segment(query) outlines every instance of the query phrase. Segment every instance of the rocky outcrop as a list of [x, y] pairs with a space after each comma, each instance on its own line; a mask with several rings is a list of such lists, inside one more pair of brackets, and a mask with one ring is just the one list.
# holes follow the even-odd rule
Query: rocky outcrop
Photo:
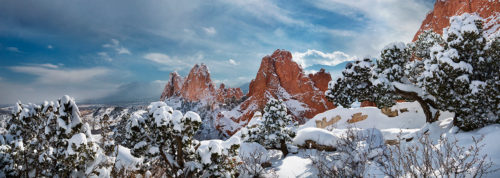
[[212, 100], [215, 95], [215, 89], [214, 85], [211, 80], [209, 71], [207, 66], [203, 64], [200, 65], [196, 64], [191, 70], [186, 79], [182, 87], [181, 92], [181, 97], [189, 101]]
[[[478, 13], [479, 16], [486, 19], [485, 28], [492, 31], [491, 33], [498, 30], [499, 19], [498, 19], [500, 12], [500, 1], [496, 0], [437, 0], [432, 11], [428, 13], [420, 28], [414, 36], [413, 41], [417, 40], [419, 34], [426, 30], [430, 29], [437, 33], [442, 34], [444, 28], [449, 26], [449, 18], [456, 15], [460, 15], [464, 13]], [[494, 28], [496, 29], [489, 29]]]
[[306, 75], [301, 67], [297, 63], [292, 60], [292, 56], [289, 51], [281, 50], [277, 50], [270, 56], [266, 56], [262, 59], [261, 64], [255, 79], [251, 81], [247, 97], [249, 98], [233, 110], [220, 113], [217, 118], [216, 128], [231, 135], [249, 122], [254, 112], [262, 110], [269, 98], [273, 98], [282, 99], [286, 105], [291, 115], [298, 121], [305, 121], [306, 118], [311, 118], [318, 113], [335, 108], [335, 106], [325, 98], [324, 93], [331, 78], [330, 74], [322, 70], [315, 74]]
[[216, 100], [220, 103], [224, 103], [227, 101], [232, 101], [240, 99], [243, 95], [243, 93], [241, 89], [239, 88], [225, 88], [225, 86], [222, 82], [216, 92]]
[[166, 85], [165, 86], [160, 99], [163, 101], [164, 100], [167, 98], [174, 96], [180, 96], [180, 93], [183, 86], [184, 79], [176, 72], [172, 72], [169, 76], [169, 79]]
[[238, 100], [243, 97], [243, 93], [240, 88], [226, 88], [224, 84], [221, 84], [219, 88], [215, 89], [214, 85], [210, 77], [210, 73], [207, 66], [203, 64], [200, 65], [196, 64], [190, 71], [190, 72], [185, 80], [176, 72], [171, 73], [169, 80], [166, 85], [160, 99], [163, 101], [164, 100], [171, 97], [179, 97], [186, 100], [191, 102], [200, 101], [212, 106], [213, 109], [217, 104], [221, 104], [229, 100]]

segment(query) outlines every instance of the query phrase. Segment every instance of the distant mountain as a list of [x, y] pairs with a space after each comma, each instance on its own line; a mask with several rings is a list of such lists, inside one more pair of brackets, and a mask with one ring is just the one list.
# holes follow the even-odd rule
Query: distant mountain
[[132, 82], [130, 83], [124, 84], [118, 87], [117, 91], [107, 96], [98, 99], [88, 100], [80, 102], [82, 104], [106, 104], [121, 105], [125, 105], [135, 103], [139, 103], [148, 104], [153, 101], [158, 101], [159, 95], [161, 88], [163, 84], [154, 82]]
[[245, 83], [239, 86], [239, 87], [242, 91], [244, 95], [245, 93], [245, 95], [249, 92], [249, 88], [250, 82], [246, 82], [248, 83]]
[[324, 69], [328, 72], [329, 72], [332, 77], [332, 79], [336, 79], [335, 78], [342, 75], [341, 72], [345, 67], [346, 64], [353, 61], [347, 61], [338, 64], [334, 66], [327, 65], [315, 64], [304, 69], [306, 71], [312, 71], [310, 70], [317, 71], [321, 71], [319, 70]]

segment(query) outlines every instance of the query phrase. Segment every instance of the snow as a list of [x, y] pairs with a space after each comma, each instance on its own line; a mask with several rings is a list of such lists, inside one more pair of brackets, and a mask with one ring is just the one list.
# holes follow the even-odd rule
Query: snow
[[226, 151], [231, 148], [231, 146], [236, 144], [240, 144], [240, 139], [237, 137], [231, 137], [231, 138], [225, 141], [219, 140], [205, 140], [200, 142], [200, 145], [197, 150], [198, 155], [201, 157], [201, 162], [204, 164], [211, 164], [211, 155], [215, 153], [219, 155], [225, 154], [229, 153]]
[[316, 177], [315, 172], [310, 170], [314, 169], [311, 167], [312, 161], [304, 156], [292, 155], [293, 156], [288, 156], [282, 160], [280, 165], [277, 165], [277, 169], [276, 174], [277, 172], [278, 177], [286, 177], [290, 178], [295, 177]]
[[339, 135], [337, 135], [327, 130], [323, 129], [310, 127], [311, 128], [307, 128], [299, 130], [296, 136], [293, 140], [293, 144], [298, 145], [304, 145], [308, 139], [320, 145], [329, 146], [335, 147], [339, 138]]
[[242, 160], [246, 160], [250, 157], [258, 155], [261, 155], [259, 162], [264, 163], [264, 162], [268, 162], [270, 159], [269, 152], [261, 145], [257, 143], [253, 142], [244, 142], [240, 144], [239, 155]]
[[67, 154], [72, 155], [70, 154], [75, 154], [74, 150], [73, 149], [73, 145], [75, 145], [77, 149], [78, 148], [83, 144], [86, 145], [87, 141], [85, 134], [81, 133], [80, 133], [73, 135], [68, 141], [68, 143]]
[[443, 29], [443, 39], [448, 39], [449, 36], [453, 34], [458, 36], [455, 40], [451, 41], [452, 44], [460, 41], [464, 38], [460, 35], [466, 32], [479, 34], [479, 29], [475, 26], [475, 21], [482, 21], [482, 20], [477, 14], [473, 14], [465, 13], [459, 16], [454, 16], [450, 18], [450, 26], [448, 27]]
[[185, 115], [184, 117], [186, 118], [190, 118], [192, 120], [190, 121], [200, 122], [201, 124], [202, 121], [200, 117], [197, 113], [190, 111], [188, 111]]
[[132, 170], [137, 170], [136, 164], [137, 165], [142, 162], [143, 158], [138, 158], [131, 155], [130, 151], [131, 150], [127, 148], [122, 146], [118, 146], [118, 152], [117, 154], [115, 168], [116, 166], [117, 170], [123, 169]]
[[[299, 128], [316, 127], [316, 120], [322, 120], [324, 117], [328, 121], [338, 115], [342, 118], [333, 125], [326, 128], [328, 131], [334, 128], [339, 129], [344, 129], [349, 128], [354, 126], [358, 128], [362, 128], [366, 129], [370, 128], [385, 129], [397, 128], [408, 129], [414, 129], [421, 128], [425, 123], [425, 116], [418, 102], [405, 102], [401, 103], [396, 103], [396, 105], [390, 108], [392, 110], [398, 110], [399, 116], [393, 117], [389, 117], [382, 113], [381, 110], [375, 107], [349, 108], [338, 108], [326, 111], [318, 114]], [[351, 124], [347, 123], [347, 120], [351, 119], [353, 114], [362, 112], [362, 115], [368, 115], [367, 119]], [[402, 108], [406, 108], [409, 112], [400, 112], [399, 110], [404, 109]]]

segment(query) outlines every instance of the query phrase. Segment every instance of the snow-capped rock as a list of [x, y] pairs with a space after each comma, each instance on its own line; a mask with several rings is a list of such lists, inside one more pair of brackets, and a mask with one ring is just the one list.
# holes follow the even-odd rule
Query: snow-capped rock
[[500, 1], [492, 0], [471, 0], [467, 1], [459, 0], [437, 0], [434, 5], [434, 9], [428, 13], [420, 28], [414, 36], [413, 41], [417, 40], [419, 34], [426, 30], [432, 30], [437, 33], [442, 34], [444, 28], [450, 25], [449, 19], [453, 16], [460, 15], [464, 13], [476, 13], [487, 21], [484, 24], [484, 29], [487, 30], [488, 34], [492, 34], [500, 29]]
[[190, 71], [188, 75], [185, 79], [176, 72], [172, 72], [168, 81], [161, 96], [160, 100], [163, 101], [168, 98], [173, 97], [178, 97], [191, 102], [202, 102], [208, 105], [212, 106], [212, 108], [216, 107], [218, 104], [222, 104], [227, 101], [233, 99], [238, 100], [243, 97], [243, 93], [240, 88], [226, 88], [224, 84], [221, 84], [217, 90], [215, 86], [210, 77], [210, 73], [208, 67], [204, 64], [198, 65], [197, 63]]
[[282, 99], [294, 118], [300, 121], [305, 118], [311, 118], [320, 113], [335, 107], [332, 102], [328, 102], [324, 95], [324, 91], [327, 89], [328, 83], [331, 79], [331, 76], [323, 70], [315, 74], [306, 75], [302, 68], [298, 64], [292, 60], [291, 52], [277, 49], [271, 56], [265, 56], [262, 60], [260, 67], [255, 79], [251, 81], [248, 94], [247, 95], [248, 99], [230, 111], [224, 111], [219, 114], [216, 121], [216, 128], [231, 136], [234, 133], [249, 122], [255, 112], [263, 109], [268, 99], [273, 98]]

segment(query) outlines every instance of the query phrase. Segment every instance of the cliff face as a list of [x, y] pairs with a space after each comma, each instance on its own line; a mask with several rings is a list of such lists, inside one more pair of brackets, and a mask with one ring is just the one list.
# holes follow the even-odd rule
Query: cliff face
[[225, 88], [225, 84], [221, 84], [219, 88], [215, 89], [214, 85], [210, 77], [210, 73], [207, 66], [203, 64], [200, 65], [196, 64], [191, 70], [186, 79], [184, 79], [175, 72], [171, 73], [169, 80], [165, 86], [164, 90], [160, 99], [163, 101], [164, 100], [171, 97], [179, 97], [188, 101], [201, 101], [214, 107], [218, 104], [223, 104], [226, 100], [235, 99], [239, 100], [243, 96], [243, 92], [238, 88]]
[[167, 83], [164, 88], [164, 90], [162, 94], [160, 99], [163, 101], [164, 100], [167, 98], [174, 96], [180, 96], [184, 80], [177, 72], [173, 72], [169, 75], [169, 79]]
[[442, 34], [444, 28], [449, 26], [449, 21], [450, 17], [461, 14], [466, 13], [477, 13], [481, 17], [486, 19], [485, 29], [491, 31], [490, 34], [498, 30], [499, 19], [500, 9], [500, 1], [496, 0], [437, 0], [432, 11], [428, 13], [420, 28], [414, 36], [413, 41], [417, 40], [419, 34], [424, 31], [430, 29], [437, 33]]
[[315, 74], [306, 75], [300, 66], [296, 62], [292, 61], [292, 56], [289, 51], [277, 50], [270, 56], [266, 56], [262, 59], [260, 67], [255, 78], [250, 84], [249, 88], [248, 99], [231, 111], [226, 111], [219, 114], [216, 121], [216, 128], [231, 135], [249, 122], [255, 112], [263, 109], [269, 97], [270, 98], [278, 98], [284, 101], [292, 116], [299, 120], [303, 118], [311, 118], [315, 115], [335, 107], [332, 103], [327, 101], [323, 93], [327, 89], [328, 83], [331, 79], [331, 75], [323, 70]]

